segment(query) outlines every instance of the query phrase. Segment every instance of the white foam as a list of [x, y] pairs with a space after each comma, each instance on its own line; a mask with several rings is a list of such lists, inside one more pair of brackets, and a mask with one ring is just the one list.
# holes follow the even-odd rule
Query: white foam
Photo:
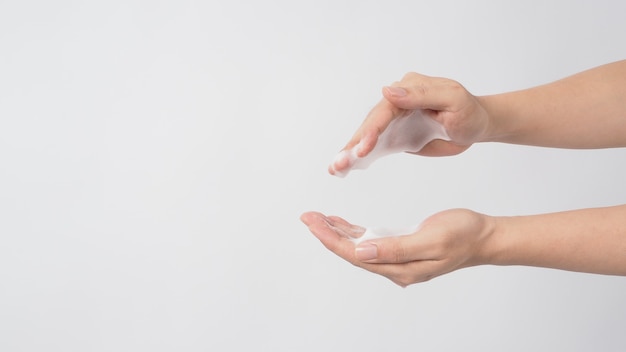
[[348, 238], [356, 245], [364, 241], [381, 238], [388, 237], [407, 235], [411, 234], [417, 231], [418, 225], [413, 227], [401, 228], [367, 228], [363, 234], [363, 235], [357, 238], [352, 237]]
[[350, 225], [338, 226], [331, 222], [327, 222], [327, 225], [340, 236], [351, 241], [356, 245], [364, 241], [381, 238], [388, 237], [407, 235], [415, 233], [419, 228], [420, 224], [412, 227], [398, 227], [394, 228], [380, 227], [371, 227], [367, 228], [356, 225]]
[[[348, 150], [341, 151], [335, 158], [331, 166], [335, 176], [344, 177], [353, 169], [365, 169], [371, 165], [374, 161], [384, 156], [395, 153], [406, 152], [417, 152], [434, 139], [450, 140], [443, 126], [431, 118], [423, 114], [421, 110], [415, 110], [406, 116], [396, 118], [392, 120], [386, 129], [379, 135], [378, 140], [374, 148], [369, 154], [364, 157], [358, 158], [357, 153], [360, 143]], [[343, 170], [339, 171], [335, 168], [335, 164], [343, 161], [347, 160], [348, 167]]]

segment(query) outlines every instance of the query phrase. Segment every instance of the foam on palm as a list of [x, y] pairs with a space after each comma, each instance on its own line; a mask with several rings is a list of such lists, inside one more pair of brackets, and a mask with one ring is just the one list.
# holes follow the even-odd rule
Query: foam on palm
[[[374, 148], [370, 153], [363, 157], [358, 157], [357, 152], [361, 146], [360, 142], [355, 147], [341, 151], [335, 158], [331, 167], [335, 176], [344, 177], [353, 169], [366, 169], [376, 160], [387, 155], [403, 152], [417, 152], [434, 139], [450, 140], [443, 126], [431, 118], [427, 116], [420, 110], [415, 110], [408, 115], [396, 118], [392, 120], [385, 130], [379, 136], [377, 142]], [[335, 165], [347, 161], [347, 168], [340, 170], [335, 169]]]
[[418, 225], [413, 227], [403, 228], [366, 228], [362, 235], [359, 237], [349, 237], [350, 240], [356, 245], [364, 241], [387, 237], [392, 237], [411, 234], [418, 230]]
[[414, 233], [418, 230], [420, 225], [417, 225], [412, 227], [394, 228], [370, 227], [366, 228], [358, 225], [340, 224], [330, 221], [326, 219], [327, 226], [340, 236], [351, 241], [356, 245], [364, 241], [387, 237], [392, 237], [404, 235], [409, 235]]

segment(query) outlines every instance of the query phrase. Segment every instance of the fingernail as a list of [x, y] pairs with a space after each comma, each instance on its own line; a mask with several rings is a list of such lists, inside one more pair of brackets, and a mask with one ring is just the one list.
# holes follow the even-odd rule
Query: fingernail
[[389, 94], [394, 97], [403, 97], [407, 95], [408, 94], [406, 90], [404, 88], [388, 86], [386, 88]]
[[362, 261], [366, 261], [376, 259], [377, 255], [377, 247], [375, 244], [371, 243], [365, 243], [358, 245], [356, 248], [356, 258]]

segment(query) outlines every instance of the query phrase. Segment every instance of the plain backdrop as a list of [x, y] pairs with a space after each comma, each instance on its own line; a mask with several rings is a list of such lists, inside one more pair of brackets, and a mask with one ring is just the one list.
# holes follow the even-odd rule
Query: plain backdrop
[[456, 79], [475, 95], [493, 94], [543, 84], [598, 65], [626, 58], [626, 4], [616, 1], [326, 1], [145, 1], [0, 1], [0, 351], [623, 351], [626, 345], [626, 278], [534, 268], [485, 266], [465, 269], [403, 290], [386, 279], [352, 266], [325, 249], [298, 220], [302, 211], [315, 210], [338, 215], [360, 225], [398, 227], [416, 224], [429, 215], [448, 208], [463, 207], [495, 215], [520, 215], [625, 203], [626, 150], [560, 150], [498, 144], [476, 145], [462, 155], [442, 159], [395, 154], [341, 180], [328, 175], [325, 168], [381, 96], [380, 89], [410, 71]]

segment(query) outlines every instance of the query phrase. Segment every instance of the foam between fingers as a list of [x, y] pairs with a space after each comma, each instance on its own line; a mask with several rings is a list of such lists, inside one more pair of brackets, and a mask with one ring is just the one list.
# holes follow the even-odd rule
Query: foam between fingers
[[[443, 126], [431, 118], [423, 114], [422, 110], [414, 110], [412, 113], [406, 116], [395, 118], [379, 136], [376, 145], [370, 153], [363, 157], [358, 157], [357, 152], [361, 146], [361, 142], [351, 149], [343, 150], [336, 156], [331, 166], [334, 175], [340, 177], [345, 177], [352, 169], [366, 169], [376, 160], [387, 155], [403, 152], [418, 152], [427, 144], [435, 139], [450, 140]], [[345, 163], [348, 167], [338, 169], [337, 166]]]

